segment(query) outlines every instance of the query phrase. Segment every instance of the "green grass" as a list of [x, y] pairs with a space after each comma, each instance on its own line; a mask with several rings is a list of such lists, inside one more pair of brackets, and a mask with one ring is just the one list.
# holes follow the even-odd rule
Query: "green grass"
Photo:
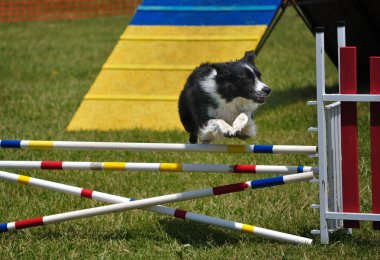
[[[67, 21], [0, 24], [0, 116], [0, 139], [21, 139], [155, 142], [186, 142], [187, 135], [184, 131], [158, 132], [140, 130], [111, 132], [84, 131], [80, 132], [65, 132], [66, 127], [128, 22], [126, 17], [113, 17]], [[143, 211], [136, 210], [3, 234], [0, 237], [0, 259], [83, 258], [97, 259], [148, 258], [223, 259], [272, 258], [378, 258], [380, 235], [370, 229], [370, 223], [363, 224], [363, 228], [354, 232], [353, 236], [333, 235], [331, 245], [300, 246], [268, 240], [218, 228], [180, 220]], [[314, 38], [293, 10], [289, 8], [256, 60], [265, 82], [273, 88], [273, 95], [257, 114], [258, 136], [251, 142], [281, 144], [316, 144], [316, 136], [305, 131], [308, 127], [316, 125], [315, 107], [306, 107], [306, 101], [315, 98], [315, 73]], [[318, 228], [318, 212], [309, 208], [309, 204], [318, 202], [318, 190], [316, 185], [304, 183], [177, 203], [168, 205], [204, 214], [309, 237], [311, 229]], [[30, 171], [18, 170], [17, 173], [129, 197], [142, 198], [244, 181], [269, 175], [260, 176], [195, 173], [103, 172], [75, 171]], [[315, 165], [317, 160], [300, 155], [249, 155], [150, 153], [113, 152], [107, 151], [38, 151], [0, 150], [0, 160], [122, 161], [153, 162], [211, 163], [240, 163], [290, 165]], [[0, 182], [0, 223], [102, 205], [97, 202], [32, 187]], [[368, 105], [359, 105], [360, 131], [361, 204], [363, 211], [370, 211], [371, 199], [369, 175]], [[328, 90], [336, 89], [337, 80], [335, 67], [327, 59], [326, 78]]]

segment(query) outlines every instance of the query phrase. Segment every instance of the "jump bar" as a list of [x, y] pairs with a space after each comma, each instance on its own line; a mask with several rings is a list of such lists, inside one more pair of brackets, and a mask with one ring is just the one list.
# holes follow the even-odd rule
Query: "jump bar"
[[137, 143], [115, 142], [99, 142], [67, 141], [48, 141], [26, 140], [0, 140], [0, 148], [42, 149], [54, 149], [77, 150], [112, 150], [135, 151], [146, 151], [169, 152], [208, 152], [231, 153], [262, 153], [285, 154], [313, 154], [317, 153], [317, 146], [289, 145], [261, 145], [257, 144], [251, 145], [233, 145], [211, 144], [189, 144], [167, 143]]
[[122, 162], [74, 162], [52, 161], [0, 161], [0, 169], [32, 169], [55, 170], [102, 170], [125, 171], [148, 171], [171, 172], [204, 172], [227, 173], [254, 173], [263, 174], [267, 173], [280, 174], [292, 174], [312, 171], [318, 173], [318, 167], [312, 166], [288, 166], [266, 165], [241, 164], [237, 165], [219, 164], [191, 164], [169, 163], [144, 163]]

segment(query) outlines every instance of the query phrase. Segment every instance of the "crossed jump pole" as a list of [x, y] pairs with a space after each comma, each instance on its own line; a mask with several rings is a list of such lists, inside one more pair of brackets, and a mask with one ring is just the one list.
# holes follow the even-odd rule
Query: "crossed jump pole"
[[139, 208], [183, 219], [193, 220], [194, 221], [240, 231], [282, 241], [310, 245], [312, 244], [312, 239], [305, 238], [276, 231], [236, 222], [228, 221], [212, 217], [202, 215], [178, 209], [173, 209], [159, 205], [160, 204], [218, 195], [255, 189], [310, 180], [314, 178], [312, 172], [302, 173], [295, 175], [290, 175], [251, 181], [191, 191], [138, 200], [131, 199], [86, 189], [24, 176], [0, 171], [0, 179], [16, 182], [23, 184], [28, 184], [74, 195], [116, 204], [111, 205], [69, 212], [47, 216], [27, 219], [8, 223], [0, 224], [0, 232], [4, 232], [61, 222], [84, 218]]
[[[357, 94], [357, 65], [356, 47], [346, 46], [345, 37], [345, 24], [341, 21], [338, 25], [339, 85], [340, 92], [336, 94], [325, 94], [324, 48], [324, 35], [323, 28], [316, 28], [317, 101], [318, 121], [319, 194], [320, 198], [320, 230], [313, 230], [314, 234], [321, 234], [321, 243], [329, 243], [329, 233], [345, 227], [349, 233], [352, 228], [360, 228], [359, 221], [373, 221], [373, 228], [380, 230], [380, 102], [380, 57], [370, 57], [370, 94]], [[358, 157], [357, 102], [370, 102], [370, 122], [371, 156], [372, 196], [372, 213], [361, 213], [359, 201], [359, 174]], [[325, 102], [335, 102], [326, 105]], [[326, 126], [331, 127], [326, 131]]]

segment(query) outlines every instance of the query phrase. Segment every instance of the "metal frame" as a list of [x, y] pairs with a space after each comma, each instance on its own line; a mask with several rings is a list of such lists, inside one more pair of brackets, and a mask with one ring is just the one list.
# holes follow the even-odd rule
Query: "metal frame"
[[[312, 234], [319, 234], [321, 243], [324, 244], [329, 244], [329, 234], [343, 228], [343, 220], [380, 221], [380, 214], [364, 213], [352, 213], [342, 212], [342, 186], [341, 143], [341, 102], [380, 102], [380, 95], [356, 94], [325, 94], [324, 34], [323, 28], [316, 28], [316, 65], [317, 101], [308, 102], [309, 105], [317, 105], [318, 125], [317, 129], [318, 135], [319, 181], [319, 205], [313, 203], [310, 208], [319, 208], [320, 218], [320, 229], [311, 231]], [[338, 37], [338, 48], [345, 46], [345, 29], [344, 22], [339, 22], [337, 31]], [[352, 229], [345, 229], [346, 233], [351, 233]], [[332, 104], [326, 102], [334, 102]]]

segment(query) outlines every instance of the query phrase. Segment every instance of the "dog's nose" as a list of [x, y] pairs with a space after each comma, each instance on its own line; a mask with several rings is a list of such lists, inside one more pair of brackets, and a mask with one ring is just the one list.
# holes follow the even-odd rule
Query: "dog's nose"
[[268, 95], [270, 95], [271, 91], [271, 90], [268, 86], [264, 86], [262, 89], [262, 93], [263, 92]]

